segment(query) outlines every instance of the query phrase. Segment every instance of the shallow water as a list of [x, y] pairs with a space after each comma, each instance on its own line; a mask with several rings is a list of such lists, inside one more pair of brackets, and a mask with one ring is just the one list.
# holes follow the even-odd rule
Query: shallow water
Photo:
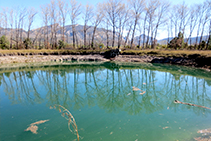
[[[211, 128], [211, 110], [185, 105], [173, 103], [175, 99], [185, 102], [211, 107], [211, 73], [201, 70], [178, 66], [150, 64], [126, 63], [117, 64], [113, 63], [93, 64], [81, 64], [79, 65], [70, 63], [69, 65], [60, 65], [36, 67], [30, 67], [11, 69], [4, 69], [0, 70], [0, 141], [28, 141], [39, 140], [58, 141], [75, 140], [78, 138], [68, 130], [68, 121], [60, 114], [58, 109], [54, 109], [48, 108], [54, 104], [63, 105], [71, 112], [75, 119], [79, 130], [80, 140], [89, 141], [97, 141], [101, 140], [108, 141], [158, 141], [195, 140], [196, 137], [208, 137], [196, 132], [199, 130]], [[24, 131], [30, 124], [37, 121], [49, 119], [49, 121], [38, 125], [38, 134], [34, 134], [29, 131]], [[134, 90], [133, 87], [138, 89]]]

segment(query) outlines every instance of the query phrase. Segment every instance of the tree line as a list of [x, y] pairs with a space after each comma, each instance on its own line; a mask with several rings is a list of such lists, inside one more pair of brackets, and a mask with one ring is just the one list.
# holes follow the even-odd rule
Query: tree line
[[[129, 0], [125, 1], [115, 0], [108, 0], [101, 2], [94, 6], [89, 4], [83, 5], [75, 0], [71, 0], [67, 1], [63, 0], [52, 0], [49, 4], [41, 5], [39, 11], [38, 11], [33, 8], [25, 8], [21, 7], [15, 8], [7, 8], [3, 7], [0, 11], [0, 35], [4, 35], [0, 39], [0, 48], [5, 49], [16, 49], [23, 48], [27, 49], [32, 48], [42, 48], [61, 49], [68, 45], [75, 48], [82, 47], [88, 47], [93, 48], [99, 45], [109, 47], [125, 47], [132, 48], [136, 47], [141, 49], [150, 48], [157, 48], [159, 45], [156, 39], [159, 33], [164, 32], [161, 30], [166, 30], [168, 35], [167, 41], [167, 47], [178, 49], [184, 48], [205, 49], [211, 49], [211, 0], [206, 0], [199, 4], [188, 5], [184, 2], [180, 4], [174, 5], [167, 1], [163, 0]], [[84, 37], [81, 40], [78, 36], [76, 28], [79, 23], [83, 26], [82, 32]], [[96, 39], [101, 36], [97, 31], [98, 28], [102, 28], [101, 34], [105, 35], [106, 39], [100, 42]], [[38, 29], [34, 30], [32, 28], [38, 18], [42, 23]], [[87, 39], [87, 32], [91, 30], [91, 34]], [[67, 27], [71, 27], [71, 32], [68, 32]], [[202, 39], [204, 35], [208, 35], [206, 39]], [[194, 40], [192, 39], [193, 35], [197, 37]]]

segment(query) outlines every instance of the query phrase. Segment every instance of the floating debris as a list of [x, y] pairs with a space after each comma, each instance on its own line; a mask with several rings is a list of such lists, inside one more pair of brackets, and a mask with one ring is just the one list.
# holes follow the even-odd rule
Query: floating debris
[[206, 133], [210, 134], [211, 132], [211, 128], [208, 129], [198, 130], [197, 133], [202, 133], [202, 134]]
[[142, 91], [140, 89], [134, 86], [132, 87], [133, 89], [133, 91]]
[[132, 93], [128, 93], [127, 96], [128, 96]]
[[34, 125], [29, 126], [27, 129], [23, 130], [25, 131], [30, 131], [35, 134], [37, 134], [38, 126]]
[[44, 123], [50, 120], [41, 120], [30, 124], [30, 126], [26, 129], [23, 131], [30, 131], [35, 134], [37, 134], [38, 126], [36, 125]]
[[164, 130], [170, 127], [167, 126], [162, 128], [164, 129]]
[[140, 91], [144, 92], [144, 91], [134, 86], [132, 87], [133, 89], [133, 91]]
[[41, 120], [30, 124], [31, 125], [36, 125], [44, 123], [50, 120]]
[[140, 93], [142, 95], [147, 91], [142, 91], [144, 92]]

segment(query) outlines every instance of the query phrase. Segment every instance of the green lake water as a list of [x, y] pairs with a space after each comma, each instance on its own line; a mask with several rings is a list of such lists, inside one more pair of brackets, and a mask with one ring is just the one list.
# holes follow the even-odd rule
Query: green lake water
[[[69, 110], [75, 118], [80, 136], [80, 140], [89, 141], [176, 141], [194, 141], [196, 137], [209, 138], [210, 134], [204, 136], [196, 131], [211, 128], [211, 110], [182, 104], [175, 104], [174, 100], [191, 103], [208, 107], [211, 107], [211, 73], [203, 70], [185, 67], [168, 65], [129, 63], [86, 63], [82, 64], [72, 63], [62, 65], [51, 65], [15, 68], [8, 69], [0, 69], [0, 141], [58, 141], [77, 140], [76, 135], [71, 133], [68, 129], [68, 121], [60, 114], [58, 109], [48, 108], [55, 104], [63, 106]], [[48, 119], [49, 121], [38, 125], [37, 135], [25, 130], [33, 122]], [[141, 90], [133, 90], [133, 87]]]

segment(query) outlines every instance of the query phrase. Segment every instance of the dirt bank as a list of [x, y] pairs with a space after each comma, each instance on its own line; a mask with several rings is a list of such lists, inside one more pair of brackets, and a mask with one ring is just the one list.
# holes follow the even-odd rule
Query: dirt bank
[[21, 55], [5, 56], [1, 56], [0, 59], [0, 66], [2, 67], [7, 64], [23, 63], [42, 62], [56, 62], [75, 61], [99, 61], [104, 62], [108, 61], [127, 62], [136, 62], [155, 63], [160, 63], [173, 64], [186, 66], [197, 67], [209, 70], [210, 72], [211, 68], [211, 57], [206, 57], [195, 54], [196, 55], [190, 55], [186, 57], [167, 57], [148, 55], [129, 55], [125, 54], [123, 55], [119, 55], [114, 58], [107, 59], [101, 54], [97, 54], [91, 55], [92, 54], [88, 55]]

